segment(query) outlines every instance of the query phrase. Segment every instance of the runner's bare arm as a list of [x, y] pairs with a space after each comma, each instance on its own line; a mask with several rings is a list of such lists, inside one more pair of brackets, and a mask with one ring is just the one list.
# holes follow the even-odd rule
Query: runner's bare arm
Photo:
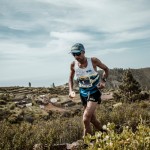
[[98, 67], [104, 70], [102, 77], [103, 78], [107, 78], [109, 73], [109, 68], [98, 59], [99, 58], [94, 57], [92, 58], [93, 66], [94, 68]]
[[70, 66], [70, 70], [69, 83], [69, 95], [73, 90], [73, 81], [75, 73], [74, 66], [74, 62], [72, 62]]
[[106, 84], [106, 80], [104, 80], [108, 77], [109, 71], [108, 67], [104, 64], [97, 58], [94, 57], [92, 58], [93, 66], [95, 69], [95, 71], [97, 67], [98, 67], [104, 70], [102, 77], [102, 81], [101, 79], [100, 82], [97, 86], [99, 89], [103, 89], [104, 88]]

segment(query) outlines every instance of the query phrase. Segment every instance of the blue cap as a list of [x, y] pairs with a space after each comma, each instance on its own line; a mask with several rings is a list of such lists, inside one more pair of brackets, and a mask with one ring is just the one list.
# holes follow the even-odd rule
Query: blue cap
[[83, 51], [85, 51], [83, 44], [79, 43], [77, 43], [71, 47], [71, 53], [77, 53]]

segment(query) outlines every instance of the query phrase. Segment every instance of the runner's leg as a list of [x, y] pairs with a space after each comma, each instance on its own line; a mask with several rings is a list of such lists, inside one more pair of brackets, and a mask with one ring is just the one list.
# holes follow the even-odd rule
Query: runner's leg
[[102, 130], [102, 126], [100, 122], [98, 121], [96, 117], [95, 112], [94, 112], [91, 118], [91, 122], [97, 130], [101, 131]]
[[87, 133], [91, 134], [92, 130], [91, 132], [91, 126], [90, 125], [91, 119], [95, 111], [97, 104], [96, 102], [89, 101], [88, 100], [87, 105], [84, 111], [83, 116], [84, 130], [84, 136], [88, 134]]

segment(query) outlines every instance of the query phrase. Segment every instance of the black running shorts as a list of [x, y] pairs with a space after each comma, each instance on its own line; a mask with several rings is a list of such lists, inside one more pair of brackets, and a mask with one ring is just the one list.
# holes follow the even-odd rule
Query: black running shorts
[[87, 97], [83, 97], [80, 93], [80, 95], [81, 100], [83, 107], [85, 104], [86, 106], [88, 101], [97, 102], [99, 105], [101, 102], [101, 92], [99, 90], [97, 91], [96, 92], [92, 94]]

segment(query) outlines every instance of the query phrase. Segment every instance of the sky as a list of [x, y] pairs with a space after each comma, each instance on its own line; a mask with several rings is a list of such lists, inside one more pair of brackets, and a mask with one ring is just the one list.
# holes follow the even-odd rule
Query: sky
[[68, 81], [70, 70], [70, 63], [74, 60], [73, 56], [69, 53], [71, 46], [77, 43], [81, 43], [84, 45], [86, 53], [85, 52], [86, 57], [97, 57], [106, 65], [111, 69], [116, 68], [136, 68], [134, 69], [150, 67], [150, 0], [70, 0], [4, 0], [0, 0], [0, 87], [11, 86], [28, 86], [29, 81], [33, 87], [50, 87], [53, 83], [56, 85], [61, 85], [67, 83]]

